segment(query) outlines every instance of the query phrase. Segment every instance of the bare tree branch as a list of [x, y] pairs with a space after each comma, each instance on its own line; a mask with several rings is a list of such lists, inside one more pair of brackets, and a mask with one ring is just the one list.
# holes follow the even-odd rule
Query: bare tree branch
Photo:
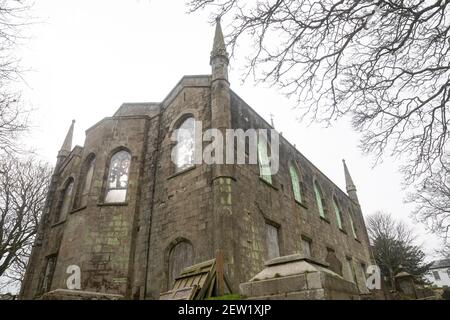
[[228, 37], [234, 55], [240, 42], [255, 49], [249, 56], [246, 75], [254, 74], [257, 80], [275, 85], [288, 95], [296, 99], [302, 118], [323, 122], [329, 125], [334, 120], [345, 115], [351, 116], [353, 128], [362, 133], [361, 147], [364, 152], [373, 154], [378, 162], [385, 154], [405, 157], [409, 160], [403, 168], [408, 183], [426, 173], [436, 164], [442, 165], [442, 160], [448, 151], [448, 117], [450, 94], [450, 0], [401, 0], [262, 0], [258, 2], [238, 0], [190, 0], [189, 7], [192, 12], [209, 7], [218, 15], [228, 15], [232, 20]]
[[21, 281], [31, 249], [45, 202], [46, 195], [50, 180], [51, 171], [48, 165], [37, 161], [33, 158], [22, 160], [17, 159], [11, 156], [7, 156], [0, 160], [0, 201], [0, 274], [1, 284]]
[[416, 204], [416, 208], [413, 212], [413, 216], [417, 221], [422, 223], [427, 227], [429, 231], [435, 234], [441, 238], [443, 242], [442, 250], [439, 253], [444, 256], [450, 256], [450, 171], [446, 169], [450, 167], [446, 162], [443, 168], [433, 173], [432, 175], [425, 178], [418, 185], [417, 190], [409, 195], [407, 200], [412, 203]]
[[18, 41], [22, 38], [20, 33], [27, 20], [27, 14], [30, 4], [28, 0], [0, 0], [0, 155], [7, 153], [9, 154], [20, 151], [21, 147], [18, 142], [18, 138], [22, 133], [28, 129], [28, 112], [20, 102], [20, 95], [12, 88], [15, 82], [20, 79], [21, 73], [19, 65], [20, 62], [15, 53]]

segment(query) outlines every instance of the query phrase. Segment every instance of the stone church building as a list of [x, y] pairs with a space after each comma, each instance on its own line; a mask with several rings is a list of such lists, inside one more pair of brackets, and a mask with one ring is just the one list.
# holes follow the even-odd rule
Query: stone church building
[[223, 254], [224, 267], [232, 292], [238, 293], [240, 284], [249, 280], [264, 268], [265, 260], [299, 253], [330, 264], [335, 272], [364, 292], [365, 270], [371, 261], [368, 237], [353, 181], [344, 162], [347, 191], [342, 191], [281, 135], [279, 149], [280, 169], [276, 175], [263, 175], [258, 164], [215, 165], [192, 163], [193, 142], [184, 136], [177, 144], [170, 139], [176, 129], [193, 130], [195, 121], [201, 121], [204, 129], [273, 129], [270, 125], [230, 88], [228, 77], [228, 57], [221, 28], [218, 21], [210, 60], [212, 75], [184, 76], [161, 103], [125, 103], [111, 116], [101, 120], [87, 130], [84, 146], [72, 146], [73, 122], [58, 155], [46, 205], [21, 291], [21, 299], [35, 299], [52, 290], [67, 289], [68, 266], [78, 266], [81, 271], [81, 291], [122, 295], [125, 299], [158, 299], [160, 293], [168, 290], [183, 268], [215, 257], [218, 252]]

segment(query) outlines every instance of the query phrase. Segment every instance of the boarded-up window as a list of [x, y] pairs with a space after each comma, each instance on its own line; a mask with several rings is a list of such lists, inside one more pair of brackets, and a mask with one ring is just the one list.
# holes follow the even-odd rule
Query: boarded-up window
[[312, 245], [311, 240], [310, 240], [306, 238], [302, 238], [302, 250], [305, 257], [310, 257], [312, 256], [311, 251], [312, 251], [311, 248]]
[[346, 258], [347, 266], [348, 280], [354, 283], [357, 283], [355, 270], [354, 269], [353, 262], [352, 258], [348, 257]]
[[327, 255], [325, 261], [330, 265], [329, 268], [329, 269], [342, 276], [342, 264], [340, 260], [338, 259], [334, 250], [330, 248], [327, 248]]
[[295, 166], [293, 163], [290, 163], [289, 168], [290, 173], [291, 181], [292, 186], [295, 200], [299, 202], [302, 202], [302, 200], [300, 188], [300, 183], [299, 178], [296, 167]]
[[193, 247], [189, 242], [183, 241], [174, 246], [171, 250], [169, 256], [169, 270], [168, 289], [171, 289], [174, 283], [176, 278], [180, 275], [183, 269], [192, 265], [194, 261], [194, 254]]
[[111, 159], [110, 164], [108, 177], [106, 194], [105, 198], [105, 202], [110, 203], [118, 203], [125, 202], [127, 192], [129, 176], [129, 172], [131, 160], [131, 156], [129, 152], [123, 150], [114, 154]]
[[56, 255], [52, 255], [52, 256], [47, 257], [47, 260], [44, 275], [42, 282], [42, 286], [41, 289], [42, 293], [46, 293], [46, 292], [50, 291], [54, 273], [55, 268], [56, 264]]
[[267, 254], [268, 260], [270, 260], [276, 258], [280, 256], [279, 243], [279, 232], [278, 228], [270, 224], [266, 223], [266, 232], [267, 250]]
[[318, 207], [319, 213], [322, 218], [325, 218], [325, 215], [323, 201], [322, 194], [320, 189], [316, 182], [314, 182], [314, 188], [316, 200], [316, 203]]

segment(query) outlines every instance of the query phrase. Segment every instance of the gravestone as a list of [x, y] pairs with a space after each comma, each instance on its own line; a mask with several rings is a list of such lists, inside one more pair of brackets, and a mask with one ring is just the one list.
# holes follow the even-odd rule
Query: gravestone
[[408, 297], [413, 299], [417, 299], [418, 298], [414, 281], [414, 276], [413, 276], [407, 272], [403, 271], [402, 271], [395, 276], [396, 289], [404, 295]]
[[249, 281], [240, 285], [240, 294], [248, 299], [277, 300], [359, 300], [359, 292], [355, 284], [346, 280], [341, 276], [330, 270], [328, 264], [300, 254], [289, 255], [266, 261], [266, 268], [259, 273]]

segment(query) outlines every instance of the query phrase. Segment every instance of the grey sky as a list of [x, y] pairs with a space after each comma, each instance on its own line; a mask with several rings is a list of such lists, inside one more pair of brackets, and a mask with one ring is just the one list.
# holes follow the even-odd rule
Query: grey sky
[[[72, 119], [76, 119], [75, 144], [83, 145], [85, 130], [104, 117], [111, 116], [123, 102], [139, 102], [162, 101], [183, 75], [210, 73], [209, 56], [211, 50], [214, 28], [208, 23], [209, 17], [206, 13], [187, 15], [184, 1], [142, 0], [89, 1], [85, 0], [42, 0], [36, 2], [32, 15], [41, 21], [30, 28], [31, 38], [20, 51], [23, 67], [34, 69], [24, 75], [27, 85], [23, 94], [25, 102], [36, 110], [32, 120], [34, 125], [33, 134], [26, 142], [34, 147], [40, 156], [53, 163]], [[367, 215], [379, 210], [393, 213], [395, 217], [411, 224], [419, 234], [427, 253], [431, 253], [440, 244], [436, 238], [425, 233], [423, 226], [416, 224], [408, 217], [413, 207], [402, 202], [407, 192], [401, 189], [401, 177], [398, 171], [398, 161], [389, 159], [373, 169], [370, 158], [362, 156], [357, 147], [359, 138], [350, 128], [346, 121], [341, 121], [328, 130], [316, 125], [308, 126], [295, 120], [297, 113], [292, 108], [293, 104], [274, 89], [261, 86], [256, 87], [252, 82], [241, 83], [241, 69], [245, 62], [244, 57], [235, 57], [231, 62], [230, 82], [233, 90], [268, 121], [273, 113], [276, 128], [310, 160], [340, 187], [345, 191], [344, 174], [341, 160], [345, 158], [356, 185], [363, 211]], [[241, 51], [245, 53], [245, 44], [241, 44]], [[222, 23], [226, 30], [227, 19]]]

